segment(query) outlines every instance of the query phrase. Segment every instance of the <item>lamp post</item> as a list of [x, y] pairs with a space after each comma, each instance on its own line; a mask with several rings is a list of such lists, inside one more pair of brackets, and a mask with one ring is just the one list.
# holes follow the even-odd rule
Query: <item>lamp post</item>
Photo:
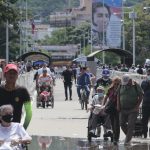
[[26, 14], [25, 12], [26, 24], [25, 34], [26, 40], [26, 52], [28, 52], [28, 42], [27, 31], [28, 21], [27, 23], [28, 17], [28, 7], [27, 0], [25, 2], [25, 6]]
[[7, 18], [6, 25], [6, 61], [7, 65], [9, 61], [9, 29], [8, 24], [8, 20]]
[[124, 2], [127, 0], [123, 0], [122, 3], [122, 21], [123, 19], [122, 26], [122, 38], [123, 42], [122, 40], [123, 44], [123, 48], [122, 46], [123, 50], [125, 50], [125, 32], [124, 19]]
[[[102, 49], [104, 49], [104, 43], [105, 45], [104, 41], [105, 39], [104, 26], [104, 10], [103, 13], [103, 39], [102, 43], [103, 41], [102, 45]], [[103, 64], [105, 64], [105, 52], [104, 51], [102, 52], [103, 58]], [[103, 1], [103, 9], [104, 7], [104, 0]]]
[[136, 14], [133, 8], [133, 11], [129, 13], [129, 18], [133, 20], [132, 21], [133, 27], [132, 26], [133, 30], [133, 65], [135, 65], [135, 20], [137, 17], [137, 12]]

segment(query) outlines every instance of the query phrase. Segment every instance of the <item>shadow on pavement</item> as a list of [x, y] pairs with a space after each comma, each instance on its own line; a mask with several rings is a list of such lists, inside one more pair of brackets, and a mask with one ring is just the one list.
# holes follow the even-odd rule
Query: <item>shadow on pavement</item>
[[101, 139], [93, 139], [91, 143], [88, 142], [87, 139], [75, 138], [57, 137], [51, 136], [53, 137], [43, 136], [32, 136], [32, 143], [28, 146], [29, 148], [29, 150], [148, 150], [150, 149], [149, 140], [139, 139], [134, 139], [132, 143], [132, 145], [128, 146], [124, 146], [123, 141], [120, 141], [118, 145], [119, 146], [115, 146], [109, 141], [105, 142]]

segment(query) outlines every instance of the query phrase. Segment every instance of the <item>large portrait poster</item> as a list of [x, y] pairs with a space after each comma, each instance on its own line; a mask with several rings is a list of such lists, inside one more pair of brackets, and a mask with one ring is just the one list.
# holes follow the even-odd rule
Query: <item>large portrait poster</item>
[[122, 0], [92, 0], [92, 44], [94, 48], [94, 46], [102, 49], [106, 47], [109, 48], [120, 48], [121, 46], [121, 25], [122, 7]]

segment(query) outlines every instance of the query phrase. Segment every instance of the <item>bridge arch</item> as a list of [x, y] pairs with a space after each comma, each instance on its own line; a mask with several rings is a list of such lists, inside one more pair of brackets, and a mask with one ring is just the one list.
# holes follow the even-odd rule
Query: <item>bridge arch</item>
[[17, 58], [18, 61], [35, 61], [33, 62], [39, 61], [39, 60], [48, 62], [50, 65], [51, 61], [51, 57], [48, 55], [44, 53], [40, 52], [29, 52], [27, 53], [26, 53]]
[[118, 55], [118, 57], [119, 55], [121, 59], [121, 63], [125, 63], [127, 66], [131, 66], [133, 61], [133, 57], [132, 53], [126, 50], [113, 48], [109, 48], [111, 49], [107, 49], [99, 50], [95, 51], [87, 56], [88, 61], [93, 61], [96, 54], [100, 53], [104, 51], [105, 52], [112, 52]]

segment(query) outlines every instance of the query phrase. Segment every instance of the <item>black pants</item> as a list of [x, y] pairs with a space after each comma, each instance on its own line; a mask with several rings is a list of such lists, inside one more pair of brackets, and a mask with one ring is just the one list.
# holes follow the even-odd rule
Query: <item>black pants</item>
[[120, 127], [119, 118], [119, 114], [117, 111], [112, 114], [110, 114], [111, 125], [112, 127], [113, 133], [113, 137], [114, 141], [119, 141], [120, 133]]
[[89, 117], [88, 124], [89, 131], [90, 130], [96, 130], [96, 127], [99, 125], [103, 125], [105, 122], [105, 116], [101, 116], [97, 114], [97, 115], [93, 113], [91, 113]]
[[71, 99], [72, 97], [72, 83], [64, 83], [65, 95], [66, 99], [68, 99], [68, 88], [69, 90], [69, 95]]
[[146, 135], [147, 135], [148, 129], [148, 121], [150, 117], [150, 107], [144, 107], [146, 106], [142, 107], [142, 118], [143, 130], [143, 134]]

